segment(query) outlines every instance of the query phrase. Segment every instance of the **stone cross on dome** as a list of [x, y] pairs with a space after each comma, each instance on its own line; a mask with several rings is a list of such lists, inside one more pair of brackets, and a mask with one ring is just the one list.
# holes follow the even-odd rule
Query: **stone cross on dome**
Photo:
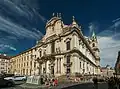
[[73, 20], [72, 25], [77, 26], [78, 26], [77, 22], [75, 21], [75, 17], [73, 16], [72, 22]]

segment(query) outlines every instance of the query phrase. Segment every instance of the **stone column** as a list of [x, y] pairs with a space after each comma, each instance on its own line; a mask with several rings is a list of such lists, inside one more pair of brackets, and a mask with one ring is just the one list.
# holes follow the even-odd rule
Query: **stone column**
[[63, 64], [64, 62], [64, 58], [62, 58], [61, 61], [61, 73], [64, 74], [64, 68]]

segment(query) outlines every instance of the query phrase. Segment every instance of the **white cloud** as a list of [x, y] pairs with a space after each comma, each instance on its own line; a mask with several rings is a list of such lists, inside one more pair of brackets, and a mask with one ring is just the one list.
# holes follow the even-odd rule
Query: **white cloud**
[[[117, 59], [118, 51], [120, 51], [120, 40], [119, 36], [120, 38], [120, 33], [118, 28], [120, 25], [120, 21], [116, 21], [113, 25], [109, 26], [109, 27], [98, 34], [97, 33], [98, 37], [98, 41], [100, 50], [100, 54], [101, 62], [100, 60], [101, 66], [106, 66], [108, 64], [113, 67], [115, 66], [115, 63]], [[93, 26], [90, 28], [95, 29], [97, 29], [93, 27]]]
[[[8, 20], [7, 20], [4, 18], [0, 16], [0, 31], [3, 31], [8, 33], [12, 35], [14, 35], [20, 38], [22, 37], [29, 38], [37, 39], [41, 36], [37, 35], [40, 33], [33, 32], [27, 29], [23, 28], [23, 27], [12, 22]], [[28, 34], [29, 34], [29, 35], [28, 36]]]
[[11, 50], [16, 51], [16, 48], [13, 47], [9, 45], [4, 44], [0, 44], [0, 52], [4, 52], [2, 51], [7, 49]]
[[117, 59], [117, 55], [120, 47], [120, 41], [115, 41], [117, 40], [112, 39], [112, 37], [102, 37], [98, 39], [100, 50], [101, 64], [102, 66], [106, 66], [108, 64], [113, 67], [114, 67], [115, 63]]
[[31, 26], [31, 24], [35, 23], [33, 22], [37, 23], [39, 19], [40, 20], [43, 22], [45, 22], [46, 19], [40, 14], [37, 11], [37, 9], [39, 9], [38, 3], [36, 3], [40, 0], [0, 0], [0, 52], [4, 52], [6, 50], [12, 50], [16, 51], [16, 48], [14, 46], [15, 43], [19, 42], [19, 39], [25, 39], [23, 38], [28, 39], [35, 40], [40, 39], [43, 35], [38, 28], [32, 29], [33, 28], [37, 26]]

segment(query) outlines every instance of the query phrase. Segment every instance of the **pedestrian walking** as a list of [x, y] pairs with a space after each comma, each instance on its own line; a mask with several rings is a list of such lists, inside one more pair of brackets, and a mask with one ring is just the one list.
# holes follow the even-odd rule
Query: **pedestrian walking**
[[94, 77], [93, 80], [94, 85], [94, 89], [98, 89], [98, 81], [97, 77]]

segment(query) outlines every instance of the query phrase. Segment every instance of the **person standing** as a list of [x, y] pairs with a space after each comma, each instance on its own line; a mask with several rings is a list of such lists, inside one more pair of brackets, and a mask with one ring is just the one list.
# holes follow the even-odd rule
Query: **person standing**
[[108, 81], [108, 89], [117, 89], [116, 85], [116, 81], [115, 81], [114, 77], [111, 77]]

